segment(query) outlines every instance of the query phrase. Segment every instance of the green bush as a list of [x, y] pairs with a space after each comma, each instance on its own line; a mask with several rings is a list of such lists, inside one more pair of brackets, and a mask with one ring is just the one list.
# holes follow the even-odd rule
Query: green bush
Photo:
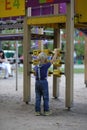
[[77, 59], [83, 60], [84, 56], [84, 44], [82, 43], [80, 44], [75, 44], [75, 46], [74, 47], [77, 55]]

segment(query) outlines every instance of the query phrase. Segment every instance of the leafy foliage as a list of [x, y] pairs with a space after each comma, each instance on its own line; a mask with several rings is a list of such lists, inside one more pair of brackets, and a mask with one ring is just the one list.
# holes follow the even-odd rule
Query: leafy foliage
[[83, 43], [81, 44], [75, 44], [75, 50], [78, 58], [83, 58], [84, 56], [84, 44]]

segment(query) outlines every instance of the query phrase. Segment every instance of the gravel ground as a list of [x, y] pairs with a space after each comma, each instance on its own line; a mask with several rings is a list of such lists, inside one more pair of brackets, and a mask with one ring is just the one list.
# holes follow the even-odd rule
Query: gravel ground
[[16, 80], [15, 76], [8, 79], [4, 79], [0, 78], [0, 130], [87, 130], [87, 88], [85, 87], [84, 80], [84, 74], [75, 74], [74, 77], [74, 101], [73, 106], [69, 112], [65, 107], [65, 77], [63, 76], [61, 77], [60, 82], [60, 94], [59, 99], [54, 99], [52, 96], [52, 77], [49, 77], [48, 79], [49, 83], [50, 101], [50, 108], [52, 112], [53, 113], [49, 116], [35, 116], [34, 111], [34, 101], [35, 96], [34, 89], [34, 79], [33, 75], [31, 79], [32, 80], [31, 89], [31, 101], [29, 104], [25, 104], [25, 102], [23, 102], [23, 76], [24, 75], [20, 74], [18, 76], [18, 89], [16, 92]]

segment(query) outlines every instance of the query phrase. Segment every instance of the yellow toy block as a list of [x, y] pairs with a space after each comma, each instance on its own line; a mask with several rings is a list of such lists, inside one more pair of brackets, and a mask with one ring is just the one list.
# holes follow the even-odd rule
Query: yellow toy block
[[53, 71], [53, 75], [59, 77], [61, 77], [62, 74], [61, 70], [54, 69]]
[[49, 70], [48, 72], [48, 76], [52, 76], [50, 75], [53, 74], [53, 72]]
[[39, 50], [33, 50], [33, 54], [34, 56], [38, 56], [41, 51]]
[[34, 74], [35, 76], [35, 72], [36, 71], [32, 70], [31, 69], [30, 74]]
[[46, 53], [47, 56], [50, 56], [51, 52], [49, 49], [44, 49], [43, 52]]
[[52, 64], [57, 67], [61, 67], [62, 65], [63, 63], [64, 65], [64, 62], [58, 59], [59, 60], [57, 60]]
[[38, 65], [39, 63], [40, 62], [36, 59], [32, 61], [33, 65]]

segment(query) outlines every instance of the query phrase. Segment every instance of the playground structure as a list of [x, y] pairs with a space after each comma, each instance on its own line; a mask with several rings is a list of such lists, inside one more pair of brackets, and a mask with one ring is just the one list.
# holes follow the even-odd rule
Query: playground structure
[[[22, 6], [23, 6], [21, 14], [17, 13], [18, 14], [14, 14], [14, 9], [12, 13], [11, 10], [11, 2], [15, 2], [14, 0], [11, 1], [11, 0], [4, 1], [7, 6], [5, 7], [7, 7], [4, 13], [0, 15], [1, 18], [0, 23], [0, 31], [7, 28], [13, 29], [16, 28], [24, 28], [24, 34], [18, 34], [18, 33], [12, 36], [11, 34], [9, 35], [5, 35], [1, 34], [0, 36], [0, 40], [23, 40], [24, 63], [24, 92], [23, 90], [24, 96], [24, 102], [28, 103], [31, 99], [31, 76], [30, 71], [32, 68], [31, 69], [31, 64], [28, 63], [31, 61], [32, 61], [30, 52], [29, 51], [31, 48], [31, 40], [34, 39], [39, 40], [40, 45], [41, 43], [41, 48], [39, 49], [43, 50], [42, 43], [41, 39], [42, 40], [47, 39], [53, 39], [54, 43], [54, 45], [53, 43], [54, 48], [60, 48], [61, 50], [60, 37], [60, 29], [65, 28], [66, 30], [66, 36], [67, 34], [66, 43], [65, 62], [65, 73], [66, 81], [65, 88], [66, 86], [65, 103], [65, 108], [66, 106], [69, 110], [70, 109], [73, 103], [73, 56], [74, 46], [73, 41], [74, 41], [73, 37], [74, 33], [74, 27], [83, 31], [86, 33], [87, 24], [86, 7], [87, 1], [85, 0], [85, 6], [82, 0], [75, 0], [75, 4], [73, 0], [46, 0], [48, 1], [42, 0], [34, 0], [34, 3], [30, 0], [27, 1], [27, 4], [25, 4], [25, 0], [23, 0]], [[55, 76], [53, 76], [53, 97], [58, 98], [59, 96], [59, 78]], [[3, 24], [6, 20], [2, 20], [6, 17], [10, 17], [14, 16], [22, 16], [24, 17], [16, 22], [14, 27], [12, 24], [14, 25], [14, 23], [10, 24], [6, 23], [6, 24], [7, 25]], [[54, 36], [50, 36], [43, 34], [43, 29], [48, 27], [54, 29]], [[31, 34], [31, 28], [34, 27], [38, 27], [40, 31], [39, 30], [38, 34]], [[87, 70], [85, 69], [85, 82], [87, 86]], [[85, 34], [86, 43], [85, 44], [85, 56], [87, 55], [87, 51], [86, 47], [87, 39]], [[85, 57], [85, 68], [87, 67], [87, 61]], [[16, 1], [16, 2], [19, 2], [20, 4], [20, 0]], [[25, 5], [27, 5], [25, 9], [24, 8]], [[12, 22], [10, 21], [15, 19], [14, 18], [9, 21]], [[9, 13], [5, 12], [8, 11], [9, 11]], [[8, 8], [10, 5], [10, 9]], [[4, 3], [0, 4], [1, 5]], [[18, 8], [17, 4], [16, 5]]]
[[[59, 67], [63, 66], [61, 65], [65, 63], [61, 60], [61, 56], [63, 52], [64, 53], [63, 51], [59, 50], [58, 49], [58, 53], [56, 61], [53, 63], [53, 66], [57, 69], [53, 69], [53, 71], [48, 70], [50, 71], [48, 71], [48, 76], [52, 76], [50, 75], [53, 74], [53, 76], [61, 77], [62, 73], [63, 74], [65, 73], [61, 71], [58, 67]], [[49, 56], [53, 57], [52, 56], [53, 52], [48, 49], [45, 49], [41, 50], [32, 50], [34, 51], [29, 53], [33, 56], [32, 57], [35, 57], [35, 59], [33, 58], [33, 60], [29, 62], [30, 64], [37, 65], [39, 64], [38, 56], [40, 52], [42, 52], [46, 53], [46, 54], [48, 58], [47, 57], [49, 63], [50, 61]], [[33, 73], [35, 75], [34, 69], [33, 71], [30, 71], [30, 73]], [[32, 67], [32, 69], [33, 69], [33, 68]]]

